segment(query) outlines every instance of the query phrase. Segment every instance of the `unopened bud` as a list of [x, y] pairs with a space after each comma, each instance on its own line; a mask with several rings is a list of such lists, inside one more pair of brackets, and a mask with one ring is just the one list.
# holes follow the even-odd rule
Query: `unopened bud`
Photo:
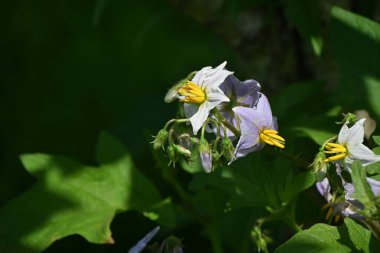
[[316, 156], [313, 162], [313, 168], [315, 175], [317, 181], [321, 182], [326, 176], [328, 165], [329, 164], [324, 161], [326, 158], [325, 154], [321, 151]]
[[342, 121], [340, 122], [335, 122], [338, 124], [346, 124], [346, 123], [350, 125], [351, 125], [355, 124], [358, 120], [356, 115], [351, 113], [346, 113], [348, 114], [343, 114], [344, 117]]
[[168, 238], [163, 241], [160, 248], [162, 253], [183, 253], [181, 240], [174, 236], [169, 236]]
[[178, 152], [178, 153], [188, 157], [192, 156], [191, 155], [191, 151], [179, 145], [175, 144], [173, 144], [174, 147], [176, 152]]
[[178, 98], [178, 90], [190, 80], [194, 77], [196, 72], [191, 72], [186, 78], [181, 80], [171, 87], [165, 96], [164, 100], [166, 103], [170, 103], [174, 101], [174, 100]]
[[154, 141], [153, 142], [153, 147], [155, 150], [160, 149], [160, 148], [165, 149], [165, 147], [168, 137], [168, 131], [164, 129], [163, 129], [158, 132], [158, 133], [155, 137]]
[[209, 143], [203, 138], [200, 140], [199, 147], [199, 152], [202, 166], [205, 171], [205, 172], [210, 173], [212, 170], [212, 154], [211, 152]]
[[228, 137], [224, 137], [221, 144], [222, 144], [222, 155], [229, 161], [233, 159], [234, 157], [235, 148], [234, 147], [232, 142]]
[[173, 145], [169, 145], [167, 149], [167, 153], [170, 161], [168, 165], [173, 164], [174, 167], [177, 160], [177, 155], [175, 149]]

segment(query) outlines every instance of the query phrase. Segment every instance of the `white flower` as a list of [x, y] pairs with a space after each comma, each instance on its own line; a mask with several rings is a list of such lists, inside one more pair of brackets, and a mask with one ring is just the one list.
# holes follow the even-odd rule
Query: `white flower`
[[198, 71], [192, 79], [193, 80], [187, 82], [183, 87], [178, 90], [179, 98], [184, 104], [184, 108], [186, 117], [191, 119], [190, 120], [195, 135], [205, 122], [211, 110], [221, 103], [224, 102], [229, 102], [229, 99], [219, 87], [227, 77], [233, 73], [224, 69], [226, 62], [224, 62], [216, 68], [209, 67], [205, 67]]
[[363, 126], [365, 119], [361, 119], [355, 123], [355, 125], [350, 128], [347, 125], [347, 123], [343, 125], [340, 131], [338, 136], [337, 143], [333, 143], [329, 142], [323, 147], [325, 148], [324, 153], [331, 156], [325, 159], [325, 162], [337, 161], [343, 159], [346, 165], [350, 166], [356, 160], [360, 161], [364, 167], [376, 162], [380, 161], [380, 156], [373, 153], [369, 148], [362, 144], [364, 136], [364, 126]]

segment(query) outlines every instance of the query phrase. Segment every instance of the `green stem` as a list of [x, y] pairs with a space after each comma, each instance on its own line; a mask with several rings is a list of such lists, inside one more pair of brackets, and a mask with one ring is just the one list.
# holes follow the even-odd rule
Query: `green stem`
[[224, 252], [220, 238], [218, 231], [218, 230], [213, 223], [206, 223], [208, 224], [204, 224], [206, 228], [207, 232], [209, 236], [210, 241], [212, 245], [213, 251], [215, 253], [224, 253]]
[[174, 123], [175, 124], [185, 123], [191, 121], [188, 119], [172, 119], [170, 120], [165, 124], [164, 129], [167, 129], [168, 128], [170, 124]]

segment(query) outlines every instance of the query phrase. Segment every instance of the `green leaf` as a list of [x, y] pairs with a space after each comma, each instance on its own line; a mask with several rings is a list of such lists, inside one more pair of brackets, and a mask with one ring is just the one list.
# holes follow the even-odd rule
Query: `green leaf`
[[354, 194], [351, 196], [364, 204], [365, 208], [360, 213], [366, 217], [372, 217], [377, 215], [377, 210], [375, 201], [375, 197], [370, 185], [367, 180], [366, 172], [366, 168], [362, 166], [359, 161], [355, 161], [352, 166], [352, 171], [351, 175], [355, 189]]
[[334, 136], [334, 133], [327, 130], [319, 129], [320, 128], [304, 127], [295, 127], [293, 129], [302, 133], [309, 137], [316, 143], [321, 146], [327, 140]]
[[284, 201], [289, 201], [293, 199], [297, 194], [305, 190], [314, 185], [315, 181], [315, 177], [314, 173], [310, 172], [306, 172], [295, 175], [294, 178], [293, 176], [291, 183], [285, 186], [285, 188], [282, 192], [282, 198], [280, 198]]
[[366, 167], [366, 169], [368, 173], [369, 174], [373, 175], [374, 174], [380, 174], [380, 162], [376, 162], [376, 163], [371, 164]]
[[380, 72], [377, 70], [380, 63], [379, 53], [380, 55], [380, 24], [361, 16], [337, 7], [333, 7], [331, 12], [330, 41], [332, 51], [337, 61], [341, 71], [340, 75], [341, 79], [339, 88], [334, 96], [335, 103], [340, 103], [348, 109], [367, 108], [371, 108], [380, 118], [380, 106], [378, 99], [380, 92]]
[[172, 204], [171, 199], [167, 198], [169, 199], [165, 199], [157, 204], [154, 205], [143, 211], [143, 215], [150, 219], [159, 223], [163, 225], [171, 227], [175, 226], [175, 216]]
[[302, 231], [298, 233], [285, 243], [276, 249], [275, 253], [286, 253], [290, 252], [295, 253], [302, 253], [306, 252], [311, 253], [328, 253], [337, 252], [341, 253], [358, 252], [368, 253], [373, 252], [378, 252], [380, 249], [380, 243], [372, 236], [370, 231], [361, 226], [354, 221], [348, 218], [344, 220], [344, 225], [336, 227], [325, 224], [317, 224], [310, 228]]
[[[297, 109], [303, 107], [299, 105], [301, 105], [306, 101], [310, 100], [314, 96], [318, 89], [322, 88], [322, 82], [312, 81], [308, 81], [310, 82], [305, 82], [295, 83], [285, 87], [275, 98], [271, 103], [272, 109], [278, 117], [288, 117], [290, 111], [293, 114], [297, 114], [298, 110]], [[289, 99], [290, 96], [293, 99]]]
[[72, 234], [79, 234], [90, 242], [97, 243], [113, 243], [110, 228], [110, 223], [117, 212], [134, 209], [141, 210], [152, 210], [163, 216], [162, 222], [172, 224], [169, 211], [158, 210], [155, 205], [161, 201], [160, 195], [152, 183], [134, 167], [132, 160], [128, 153], [119, 142], [104, 132], [100, 137], [97, 147], [97, 158], [100, 164], [100, 168], [87, 166], [68, 158], [61, 156], [42, 154], [29, 154], [21, 156], [22, 163], [28, 171], [38, 179], [37, 183], [30, 189], [9, 203], [0, 210], [0, 252], [15, 253], [26, 253], [39, 252], [43, 250], [56, 240]]
[[355, 186], [355, 191], [352, 197], [360, 201], [365, 204], [374, 200], [374, 195], [369, 184], [367, 180], [365, 167], [363, 167], [359, 161], [355, 161], [352, 166], [352, 171], [351, 175], [353, 182]]
[[320, 55], [322, 51], [323, 41], [321, 36], [319, 19], [321, 15], [321, 6], [320, 1], [316, 0], [307, 1], [301, 0], [288, 0], [286, 7], [286, 14], [288, 18], [295, 26], [304, 39], [309, 42], [315, 54], [318, 56]]
[[380, 146], [380, 136], [373, 136], [373, 139], [375, 143], [379, 146]]

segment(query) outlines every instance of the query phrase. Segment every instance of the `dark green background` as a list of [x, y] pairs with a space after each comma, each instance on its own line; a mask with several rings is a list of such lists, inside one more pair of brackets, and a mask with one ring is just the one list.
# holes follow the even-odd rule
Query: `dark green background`
[[[138, 166], [160, 187], [160, 179], [154, 181], [157, 174], [150, 154], [147, 137], [161, 128], [166, 121], [175, 115], [176, 105], [163, 103], [163, 97], [170, 86], [190, 72], [208, 65], [215, 66], [227, 59], [229, 69], [234, 71], [238, 79], [254, 78], [262, 84], [263, 91], [275, 100], [281, 89], [292, 83], [314, 81], [322, 85], [325, 91], [335, 90], [339, 83], [339, 66], [333, 58], [329, 41], [329, 6], [338, 1], [322, 1], [312, 6], [311, 19], [305, 22], [307, 31], [316, 32], [324, 41], [322, 56], [316, 56], [302, 33], [302, 28], [296, 27], [289, 16], [297, 15], [288, 10], [289, 3], [298, 1], [237, 1], [229, 0], [159, 1], [155, 0], [133, 1], [111, 0], [85, 1], [3, 1], [0, 5], [0, 149], [0, 205], [4, 204], [32, 185], [35, 181], [22, 167], [17, 157], [23, 153], [41, 152], [67, 155], [88, 164], [94, 164], [94, 146], [101, 130], [105, 130], [122, 140], [131, 152]], [[146, 233], [154, 225], [137, 213], [131, 212], [117, 217], [113, 227], [117, 244], [113, 246], [94, 246], [75, 236], [54, 244], [48, 252], [62, 252], [72, 249], [83, 252], [126, 252], [129, 247]], [[198, 233], [200, 225], [191, 224], [177, 236], [184, 237], [188, 252], [208, 252], [208, 242]], [[379, 13], [378, 1], [340, 1], [342, 6], [370, 18], [376, 18]], [[308, 118], [332, 106], [334, 100], [328, 92], [318, 98], [318, 107], [310, 101], [303, 105], [309, 110], [301, 123], [308, 123]], [[290, 125], [294, 122], [294, 115], [289, 118], [290, 111], [280, 108], [288, 102], [284, 99], [276, 104], [283, 117], [278, 120]], [[359, 109], [348, 102], [345, 106], [341, 99], [342, 108]], [[310, 6], [301, 6], [297, 13], [308, 12]], [[304, 212], [311, 213], [310, 207], [304, 206]], [[314, 193], [310, 191], [310, 195], [321, 201]], [[291, 233], [280, 236], [285, 240]], [[311, 159], [312, 149], [306, 156]], [[171, 190], [161, 187], [163, 192]], [[236, 217], [246, 217], [237, 213]], [[322, 214], [316, 214], [318, 220]]]

